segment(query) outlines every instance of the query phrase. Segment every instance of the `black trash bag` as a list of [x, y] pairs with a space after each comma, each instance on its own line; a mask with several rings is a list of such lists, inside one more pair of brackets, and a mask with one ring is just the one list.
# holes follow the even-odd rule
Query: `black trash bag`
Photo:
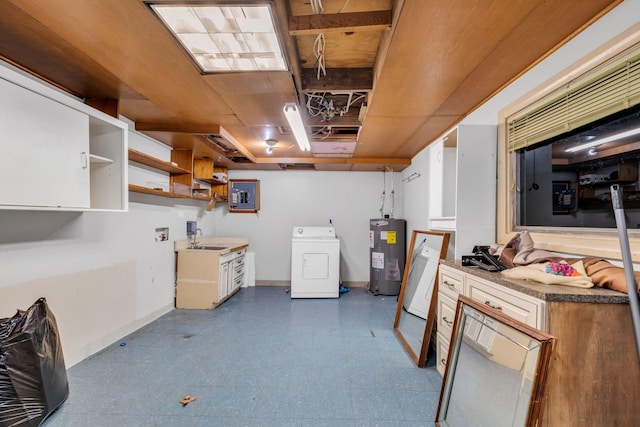
[[0, 319], [0, 427], [25, 427], [38, 426], [59, 406], [67, 399], [69, 392], [66, 370], [56, 321], [54, 316], [47, 306], [45, 298], [41, 298], [25, 311], [19, 310], [13, 317]]

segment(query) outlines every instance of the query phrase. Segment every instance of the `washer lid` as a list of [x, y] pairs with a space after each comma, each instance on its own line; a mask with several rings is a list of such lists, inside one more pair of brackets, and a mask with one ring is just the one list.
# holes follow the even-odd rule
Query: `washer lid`
[[294, 239], [309, 239], [328, 238], [335, 239], [336, 235], [334, 227], [329, 226], [325, 227], [309, 226], [294, 226], [292, 235]]

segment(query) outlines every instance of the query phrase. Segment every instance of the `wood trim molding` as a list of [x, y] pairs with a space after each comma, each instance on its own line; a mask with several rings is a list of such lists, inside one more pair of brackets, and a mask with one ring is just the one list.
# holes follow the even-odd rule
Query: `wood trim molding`
[[302, 85], [303, 91], [310, 92], [339, 91], [369, 91], [373, 89], [373, 68], [332, 68], [326, 69], [326, 75], [322, 76], [318, 79], [315, 69], [305, 68], [302, 71]]
[[339, 32], [347, 32], [384, 30], [391, 27], [392, 19], [391, 9], [382, 11], [326, 14], [319, 14], [299, 16], [291, 16], [289, 19], [289, 35], [300, 35]]
[[296, 157], [256, 157], [256, 163], [261, 164], [341, 164], [378, 164], [411, 165], [411, 159], [395, 158], [367, 158], [363, 159], [343, 158], [330, 158], [326, 157], [318, 158], [310, 158], [304, 157], [300, 158]]

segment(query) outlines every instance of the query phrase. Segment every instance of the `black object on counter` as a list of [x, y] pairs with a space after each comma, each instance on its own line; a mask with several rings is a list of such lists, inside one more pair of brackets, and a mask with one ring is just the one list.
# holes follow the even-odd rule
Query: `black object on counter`
[[13, 317], [0, 319], [0, 427], [25, 427], [38, 426], [59, 406], [67, 399], [69, 392], [66, 370], [56, 321], [44, 298], [40, 298], [25, 311], [19, 310]]
[[481, 246], [477, 245], [472, 249], [473, 255], [462, 255], [462, 266], [475, 266], [487, 271], [494, 272], [502, 271], [508, 268], [508, 267], [500, 262], [497, 257], [489, 254], [489, 246]]

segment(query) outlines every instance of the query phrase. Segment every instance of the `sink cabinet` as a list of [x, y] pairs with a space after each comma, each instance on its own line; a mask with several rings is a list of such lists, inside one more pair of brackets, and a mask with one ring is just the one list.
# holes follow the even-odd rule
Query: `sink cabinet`
[[[229, 252], [210, 250], [184, 249], [178, 251], [176, 298], [176, 308], [187, 309], [211, 309], [215, 308], [236, 293], [242, 284], [244, 277], [244, 260], [246, 248], [242, 247]], [[241, 272], [238, 266], [242, 266]]]

